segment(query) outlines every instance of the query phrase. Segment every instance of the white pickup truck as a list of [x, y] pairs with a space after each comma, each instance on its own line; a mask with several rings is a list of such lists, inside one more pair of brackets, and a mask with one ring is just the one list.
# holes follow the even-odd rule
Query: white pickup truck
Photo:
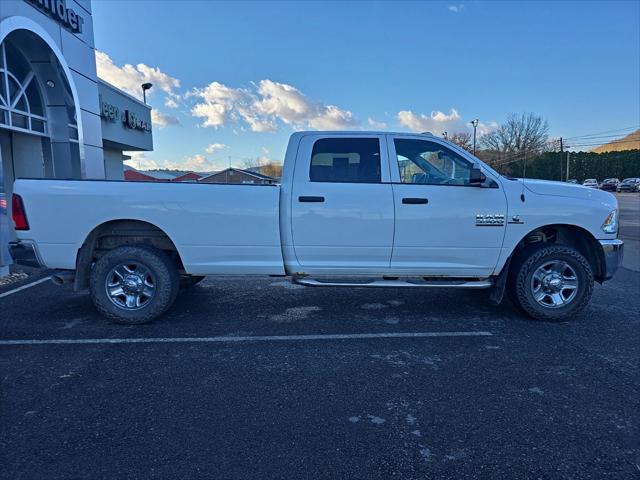
[[15, 182], [11, 209], [18, 239], [9, 247], [16, 262], [53, 269], [56, 283], [73, 282], [77, 290], [89, 290], [97, 309], [116, 323], [145, 323], [168, 310], [181, 287], [190, 285], [209, 275], [257, 275], [290, 276], [295, 283], [309, 286], [378, 287], [420, 287], [490, 289], [490, 299], [499, 304], [505, 291], [527, 314], [538, 319], [557, 320], [573, 316], [589, 302], [594, 284], [611, 278], [622, 259], [623, 243], [617, 239], [618, 223], [617, 201], [612, 194], [572, 184], [505, 178], [461, 148], [433, 135], [361, 131], [357, 132], [299, 132], [290, 136], [280, 185], [242, 185], [182, 183], [147, 183], [116, 181], [20, 179]]

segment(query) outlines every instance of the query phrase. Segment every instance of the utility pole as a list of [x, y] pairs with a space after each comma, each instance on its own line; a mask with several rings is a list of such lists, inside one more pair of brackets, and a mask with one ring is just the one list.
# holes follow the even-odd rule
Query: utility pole
[[563, 139], [564, 138], [560, 137], [560, 181], [562, 181], [563, 167]]
[[568, 150], [567, 154], [566, 163], [566, 181], [570, 180], [569, 179], [569, 161], [570, 153]]
[[479, 121], [479, 119], [476, 119], [470, 122], [474, 129], [473, 138], [473, 153], [475, 156], [476, 152], [476, 132]]

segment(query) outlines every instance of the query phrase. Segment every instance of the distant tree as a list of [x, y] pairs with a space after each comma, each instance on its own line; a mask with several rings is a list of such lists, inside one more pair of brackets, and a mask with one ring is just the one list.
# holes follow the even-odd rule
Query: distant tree
[[275, 178], [280, 178], [282, 175], [282, 164], [274, 162], [269, 162], [260, 167], [260, 173]]
[[470, 152], [473, 150], [472, 139], [472, 134], [469, 132], [458, 132], [446, 137], [449, 141], [457, 145]]
[[243, 168], [247, 170], [251, 170], [274, 178], [280, 178], [282, 174], [282, 164], [279, 163], [272, 160], [265, 159], [264, 157], [258, 157], [254, 159], [245, 159], [243, 163]]
[[502, 154], [519, 154], [540, 153], [549, 149], [549, 126], [547, 121], [541, 116], [531, 113], [523, 113], [521, 114], [510, 114], [507, 119], [499, 128], [480, 137], [479, 142], [484, 149]]

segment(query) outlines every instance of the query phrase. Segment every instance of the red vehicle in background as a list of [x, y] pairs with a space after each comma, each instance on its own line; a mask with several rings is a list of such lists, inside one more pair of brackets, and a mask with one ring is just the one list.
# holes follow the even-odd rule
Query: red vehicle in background
[[600, 186], [601, 191], [602, 190], [615, 192], [620, 184], [620, 180], [616, 178], [609, 178], [604, 180]]

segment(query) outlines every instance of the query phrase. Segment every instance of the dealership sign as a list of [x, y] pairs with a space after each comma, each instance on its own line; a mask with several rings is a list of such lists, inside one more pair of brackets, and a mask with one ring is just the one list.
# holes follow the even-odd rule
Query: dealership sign
[[145, 132], [151, 132], [152, 127], [150, 122], [142, 119], [134, 112], [130, 110], [121, 110], [116, 106], [105, 101], [104, 101], [100, 95], [100, 115], [104, 120], [112, 122], [120, 122], [127, 128], [138, 130]]
[[25, 0], [29, 3], [51, 17], [56, 21], [69, 30], [74, 33], [81, 33], [84, 20], [81, 16], [76, 13], [72, 8], [68, 8], [65, 0]]

